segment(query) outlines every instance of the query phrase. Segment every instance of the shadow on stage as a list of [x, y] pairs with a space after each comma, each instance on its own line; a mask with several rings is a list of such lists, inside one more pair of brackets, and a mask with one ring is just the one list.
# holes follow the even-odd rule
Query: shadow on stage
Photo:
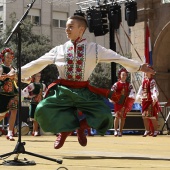
[[93, 160], [98, 159], [115, 159], [130, 160], [154, 160], [152, 161], [156, 160], [165, 161], [170, 161], [170, 158], [158, 158], [144, 157], [114, 157], [100, 156], [66, 156], [64, 157], [63, 158], [63, 159], [67, 159], [78, 160], [82, 160], [95, 159]]

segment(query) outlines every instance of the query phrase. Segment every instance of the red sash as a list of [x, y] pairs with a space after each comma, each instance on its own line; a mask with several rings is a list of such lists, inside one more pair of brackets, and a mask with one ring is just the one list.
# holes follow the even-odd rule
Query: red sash
[[63, 79], [59, 79], [49, 85], [47, 89], [45, 97], [46, 96], [47, 96], [49, 92], [50, 88], [51, 88], [56, 85], [61, 85], [72, 88], [87, 88], [92, 92], [96, 94], [98, 94], [104, 96], [105, 98], [109, 98], [115, 102], [119, 101], [121, 94], [110, 90], [111, 89], [98, 88], [90, 85], [88, 81], [80, 81], [82, 82], [75, 81], [71, 81]]

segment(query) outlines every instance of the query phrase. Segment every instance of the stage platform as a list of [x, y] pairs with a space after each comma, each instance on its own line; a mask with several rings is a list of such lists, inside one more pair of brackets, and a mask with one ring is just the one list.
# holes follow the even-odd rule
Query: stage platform
[[[19, 166], [6, 166], [2, 165], [3, 161], [4, 160], [0, 160], [0, 170], [61, 170], [126, 170], [169, 170], [170, 166], [170, 149], [169, 145], [170, 137], [169, 135], [160, 135], [156, 137], [143, 137], [140, 135], [124, 135], [121, 137], [115, 137], [112, 135], [88, 137], [88, 143], [86, 147], [80, 146], [77, 140], [77, 136], [69, 136], [66, 141], [64, 145], [61, 149], [57, 150], [53, 149], [53, 145], [56, 138], [53, 134], [52, 136], [42, 136], [38, 137], [28, 136], [22, 136], [22, 142], [26, 142], [25, 149], [26, 151], [57, 159], [63, 160], [63, 164], [59, 164], [55, 162], [32, 156], [25, 154], [20, 154], [18, 159], [22, 159], [26, 158], [30, 161], [35, 161], [36, 165], [23, 167]], [[5, 136], [1, 136], [0, 139], [1, 143], [0, 148], [0, 155], [13, 151], [16, 145], [17, 141], [10, 141], [6, 140]], [[12, 155], [5, 160], [13, 160], [16, 155]]]

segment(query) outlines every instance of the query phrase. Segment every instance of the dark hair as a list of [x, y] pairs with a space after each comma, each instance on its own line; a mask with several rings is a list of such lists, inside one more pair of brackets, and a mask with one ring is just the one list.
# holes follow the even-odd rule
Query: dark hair
[[85, 18], [81, 16], [77, 15], [75, 15], [68, 18], [69, 19], [73, 19], [77, 20], [80, 24], [82, 26], [86, 29], [87, 27], [87, 22]]

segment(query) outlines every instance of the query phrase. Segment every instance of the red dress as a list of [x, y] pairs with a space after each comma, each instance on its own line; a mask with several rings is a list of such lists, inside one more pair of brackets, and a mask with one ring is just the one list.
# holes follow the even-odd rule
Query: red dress
[[114, 104], [114, 109], [115, 113], [119, 114], [117, 116], [120, 117], [119, 112], [122, 110], [120, 109], [124, 109], [124, 112], [122, 116], [125, 118], [126, 118], [127, 111], [128, 113], [132, 108], [134, 101], [135, 96], [135, 92], [132, 85], [130, 83], [126, 82], [119, 81], [117, 82], [113, 85], [111, 89], [116, 92], [121, 94], [119, 101]]
[[158, 92], [155, 80], [152, 78], [148, 79], [147, 77], [146, 80], [145, 78], [142, 84], [142, 91], [141, 95], [142, 101], [142, 112], [143, 116], [150, 117], [156, 117], [157, 119], [157, 115], [160, 110], [160, 108], [158, 102], [153, 106], [153, 99], [154, 97], [157, 101], [158, 93]]

